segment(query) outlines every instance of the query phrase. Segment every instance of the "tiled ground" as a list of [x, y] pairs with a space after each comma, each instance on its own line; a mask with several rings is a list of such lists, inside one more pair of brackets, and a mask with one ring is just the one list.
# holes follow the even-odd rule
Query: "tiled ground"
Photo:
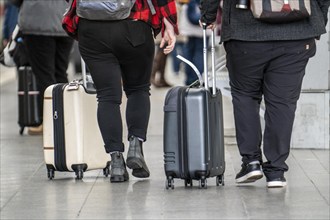
[[[193, 188], [185, 188], [182, 180], [175, 180], [175, 190], [166, 190], [163, 163], [162, 134], [163, 118], [162, 108], [166, 89], [152, 89], [152, 111], [151, 115], [148, 140], [145, 144], [145, 156], [151, 171], [151, 177], [147, 179], [140, 179], [130, 176], [129, 182], [118, 184], [111, 184], [108, 178], [103, 177], [102, 172], [98, 170], [86, 172], [82, 181], [76, 181], [74, 173], [66, 173], [56, 172], [54, 180], [47, 180], [46, 170], [43, 158], [42, 136], [19, 135], [17, 121], [17, 110], [16, 81], [12, 74], [10, 79], [1, 84], [1, 115], [0, 139], [1, 145], [0, 152], [1, 166], [0, 170], [1, 186], [1, 219], [329, 219], [329, 150], [292, 150], [288, 160], [290, 170], [285, 174], [289, 185], [283, 189], [266, 189], [264, 178], [255, 183], [242, 186], [237, 186], [234, 181], [235, 174], [240, 170], [240, 160], [234, 137], [230, 135], [230, 131], [226, 131], [226, 161], [225, 186], [215, 186], [215, 178], [209, 179], [207, 189], [199, 189], [196, 181]], [[0, 66], [1, 76], [16, 73]], [[170, 82], [175, 83], [179, 80], [172, 77]]]

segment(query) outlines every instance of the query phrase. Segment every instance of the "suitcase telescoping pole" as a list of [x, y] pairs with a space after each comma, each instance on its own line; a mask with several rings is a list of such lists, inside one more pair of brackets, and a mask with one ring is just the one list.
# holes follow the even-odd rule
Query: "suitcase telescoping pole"
[[[203, 52], [204, 70], [204, 86], [207, 91], [209, 89], [208, 80], [208, 58], [207, 49], [208, 47], [207, 42], [207, 38], [206, 34], [207, 26], [204, 22], [203, 25]], [[216, 93], [216, 86], [215, 67], [215, 33], [213, 29], [212, 28], [211, 41], [211, 54], [212, 78], [212, 94], [215, 95]]]
[[204, 70], [204, 86], [207, 91], [209, 89], [208, 80], [208, 64], [207, 47], [207, 43], [206, 28], [207, 26], [204, 22], [203, 25], [203, 54]]
[[81, 62], [83, 85], [87, 93], [91, 94], [95, 94], [96, 92], [95, 86], [91, 76], [89, 72], [89, 74], [87, 74], [86, 68], [87, 70], [86, 65], [82, 57], [81, 58]]
[[211, 59], [212, 65], [211, 63], [212, 69], [212, 94], [215, 95], [216, 95], [216, 83], [215, 66], [215, 32], [216, 31], [212, 30], [211, 41]]
[[87, 80], [88, 82], [87, 78], [86, 69], [86, 65], [82, 57], [81, 58], [81, 64], [82, 72], [83, 84], [84, 88], [87, 88]]
[[90, 74], [87, 74], [86, 67], [86, 65], [82, 57], [81, 59], [82, 76], [82, 80], [80, 79], [75, 79], [71, 82], [69, 82], [69, 84], [67, 88], [69, 90], [75, 90], [79, 89], [79, 85], [82, 85], [87, 93], [90, 94], [95, 94], [96, 92], [95, 86], [91, 76]]
[[[203, 51], [204, 71], [204, 81], [199, 71], [195, 65], [190, 61], [180, 55], [175, 56], [190, 66], [195, 72], [198, 77], [200, 87], [204, 84], [205, 89], [209, 91], [208, 78], [209, 80], [208, 71], [208, 53], [207, 55], [208, 49], [207, 43], [206, 28], [206, 24], [203, 24]], [[215, 66], [215, 32], [216, 31], [212, 30], [211, 41], [211, 53], [212, 63], [211, 61], [212, 67], [212, 95], [216, 95], [216, 87]], [[223, 62], [219, 64], [223, 65]]]

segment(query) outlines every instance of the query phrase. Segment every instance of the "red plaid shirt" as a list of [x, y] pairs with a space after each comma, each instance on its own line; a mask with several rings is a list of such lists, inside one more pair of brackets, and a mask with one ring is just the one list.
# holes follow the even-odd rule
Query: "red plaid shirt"
[[[152, 0], [153, 5], [156, 11], [156, 14], [152, 15], [151, 11], [147, 2], [147, 0], [136, 0], [135, 4], [129, 17], [131, 19], [136, 19], [141, 20], [147, 23], [151, 26], [154, 31], [155, 38], [160, 32], [164, 33], [165, 27], [163, 20], [165, 18], [173, 25], [175, 33], [179, 34], [177, 23], [177, 14], [176, 9], [175, 0]], [[76, 0], [72, 0], [72, 4], [68, 10], [64, 15], [62, 21], [62, 25], [67, 34], [73, 38], [77, 40], [78, 38], [77, 33], [77, 29], [79, 18], [76, 13]]]
[[153, 6], [155, 7], [156, 13], [155, 15], [152, 15], [151, 11], [147, 2], [147, 0], [136, 0], [136, 2], [129, 17], [129, 18], [134, 19], [136, 19], [144, 21], [150, 25], [153, 28], [154, 32], [154, 36], [156, 37], [160, 31], [163, 33], [165, 28], [163, 20], [163, 18], [166, 18], [173, 26], [176, 34], [179, 34], [177, 23], [177, 18], [176, 5], [175, 0], [152, 0]]

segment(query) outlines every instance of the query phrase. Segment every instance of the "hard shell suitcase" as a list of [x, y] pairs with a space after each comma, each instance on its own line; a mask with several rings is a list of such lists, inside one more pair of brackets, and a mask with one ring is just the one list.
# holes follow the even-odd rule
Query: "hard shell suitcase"
[[54, 179], [54, 171], [67, 171], [76, 172], [76, 179], [82, 179], [84, 171], [96, 169], [102, 169], [105, 176], [109, 175], [110, 156], [105, 151], [103, 141], [99, 129], [97, 121], [97, 103], [94, 86], [87, 78], [86, 73], [85, 64], [82, 60], [83, 80], [75, 80], [69, 83], [61, 83], [49, 86], [45, 91], [44, 96], [43, 142], [44, 146], [44, 157], [47, 169], [48, 179]]
[[40, 97], [40, 93], [37, 87], [36, 79], [34, 74], [30, 66], [22, 66], [18, 68], [18, 123], [20, 127], [20, 134], [22, 135], [26, 126], [39, 126], [42, 122], [40, 114], [40, 109], [38, 104]]
[[220, 89], [216, 88], [215, 79], [214, 36], [214, 31], [212, 32], [211, 39], [212, 45], [211, 49], [212, 55], [212, 81], [213, 85], [210, 89], [208, 85], [207, 59], [206, 30], [204, 26], [203, 32], [204, 40], [204, 84], [200, 78], [199, 83], [189, 86], [179, 86], [171, 88], [166, 95], [164, 109], [164, 166], [167, 179], [165, 185], [167, 189], [170, 188], [174, 189], [174, 178], [179, 178], [185, 180], [185, 186], [192, 185], [192, 180], [198, 180], [200, 188], [207, 188], [207, 178], [212, 177], [216, 177], [216, 185], [220, 184], [224, 185], [225, 159], [224, 154], [224, 137], [223, 120], [222, 97]]

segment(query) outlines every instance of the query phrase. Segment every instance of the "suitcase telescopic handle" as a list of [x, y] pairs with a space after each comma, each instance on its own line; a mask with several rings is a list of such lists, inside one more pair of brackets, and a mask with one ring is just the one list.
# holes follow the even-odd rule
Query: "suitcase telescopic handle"
[[[209, 84], [208, 75], [209, 77], [208, 70], [208, 53], [207, 37], [206, 33], [207, 29], [207, 25], [204, 23], [202, 24], [203, 28], [203, 51], [204, 71], [204, 86], [207, 91], [209, 88]], [[214, 29], [212, 29], [211, 38], [211, 58], [212, 82], [212, 94], [215, 95], [216, 93], [216, 85], [215, 66], [215, 33]]]
[[86, 64], [81, 56], [81, 63], [82, 73], [82, 77], [83, 87], [84, 87], [86, 92], [90, 94], [95, 94], [96, 92], [95, 84], [94, 83], [90, 74], [87, 74], [86, 68]]
[[[180, 55], [175, 56], [184, 62], [192, 68], [195, 72], [198, 77], [200, 87], [204, 84], [205, 89], [209, 90], [208, 80], [209, 76], [208, 75], [208, 53], [207, 55], [208, 49], [207, 43], [206, 28], [206, 24], [203, 24], [203, 52], [204, 72], [204, 80], [196, 66], [190, 61]], [[212, 94], [215, 95], [216, 93], [216, 87], [215, 66], [215, 32], [216, 31], [212, 30], [211, 41], [211, 53], [212, 63], [211, 61], [212, 67]], [[222, 62], [221, 65], [223, 65]]]
[[81, 62], [82, 74], [83, 84], [84, 88], [87, 88], [87, 77], [86, 68], [86, 64], [82, 57], [81, 58]]
[[211, 38], [211, 58], [212, 74], [212, 94], [215, 95], [216, 95], [216, 81], [215, 64], [215, 32], [213, 28]]

